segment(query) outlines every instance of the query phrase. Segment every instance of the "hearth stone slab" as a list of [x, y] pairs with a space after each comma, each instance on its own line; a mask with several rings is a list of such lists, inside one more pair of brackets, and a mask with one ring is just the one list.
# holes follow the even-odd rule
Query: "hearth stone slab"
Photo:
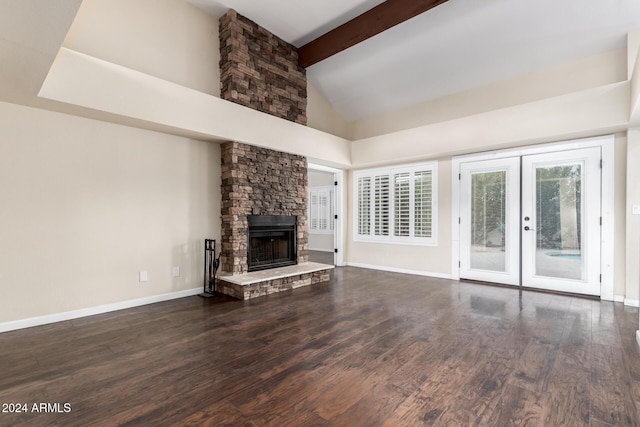
[[291, 266], [253, 272], [238, 275], [234, 275], [222, 273], [218, 279], [217, 290], [222, 293], [240, 299], [244, 300], [271, 294], [274, 293], [323, 282], [330, 280], [330, 270], [335, 268], [333, 265], [324, 264], [312, 262], [307, 262]]

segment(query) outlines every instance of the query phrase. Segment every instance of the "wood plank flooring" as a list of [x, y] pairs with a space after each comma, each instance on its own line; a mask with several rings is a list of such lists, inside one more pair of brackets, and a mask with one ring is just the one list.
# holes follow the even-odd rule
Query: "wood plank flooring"
[[[40, 327], [0, 334], [0, 403], [27, 403], [27, 413], [0, 413], [0, 426], [97, 426], [128, 425], [163, 426], [640, 426], [640, 352], [634, 336], [638, 325], [638, 310], [621, 304], [390, 273], [346, 267], [334, 270], [332, 282], [247, 301], [192, 297]], [[42, 412], [32, 411], [34, 403], [59, 403]]]

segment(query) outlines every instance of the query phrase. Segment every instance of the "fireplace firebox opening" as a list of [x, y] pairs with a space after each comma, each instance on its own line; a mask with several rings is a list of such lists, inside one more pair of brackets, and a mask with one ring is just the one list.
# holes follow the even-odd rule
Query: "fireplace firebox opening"
[[248, 268], [249, 272], [297, 264], [297, 245], [296, 241], [297, 231], [297, 216], [265, 215], [250, 215], [248, 218], [248, 248], [247, 252]]

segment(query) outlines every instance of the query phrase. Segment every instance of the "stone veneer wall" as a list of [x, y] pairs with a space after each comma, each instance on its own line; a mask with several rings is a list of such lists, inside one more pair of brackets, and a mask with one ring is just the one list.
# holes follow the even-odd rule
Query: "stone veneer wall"
[[305, 157], [266, 149], [236, 142], [222, 143], [222, 235], [221, 272], [236, 274], [246, 273], [248, 269], [247, 259], [248, 215], [297, 215], [297, 253], [298, 263], [306, 262], [308, 258], [307, 189], [307, 162]]
[[231, 9], [219, 19], [221, 90], [221, 98], [266, 113], [301, 124], [306, 125], [307, 86], [306, 70], [298, 65], [298, 53], [296, 48], [253, 22]]

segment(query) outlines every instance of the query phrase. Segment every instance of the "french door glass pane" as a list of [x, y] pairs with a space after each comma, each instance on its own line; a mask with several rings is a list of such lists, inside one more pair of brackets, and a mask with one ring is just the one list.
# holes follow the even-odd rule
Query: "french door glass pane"
[[581, 243], [582, 237], [582, 167], [580, 163], [547, 167], [536, 167], [536, 219], [535, 230], [536, 236], [535, 275], [540, 276], [569, 279], [583, 280], [583, 273]]
[[470, 268], [475, 269], [506, 272], [505, 233], [506, 205], [506, 171], [484, 172], [472, 173], [471, 178], [471, 231]]

